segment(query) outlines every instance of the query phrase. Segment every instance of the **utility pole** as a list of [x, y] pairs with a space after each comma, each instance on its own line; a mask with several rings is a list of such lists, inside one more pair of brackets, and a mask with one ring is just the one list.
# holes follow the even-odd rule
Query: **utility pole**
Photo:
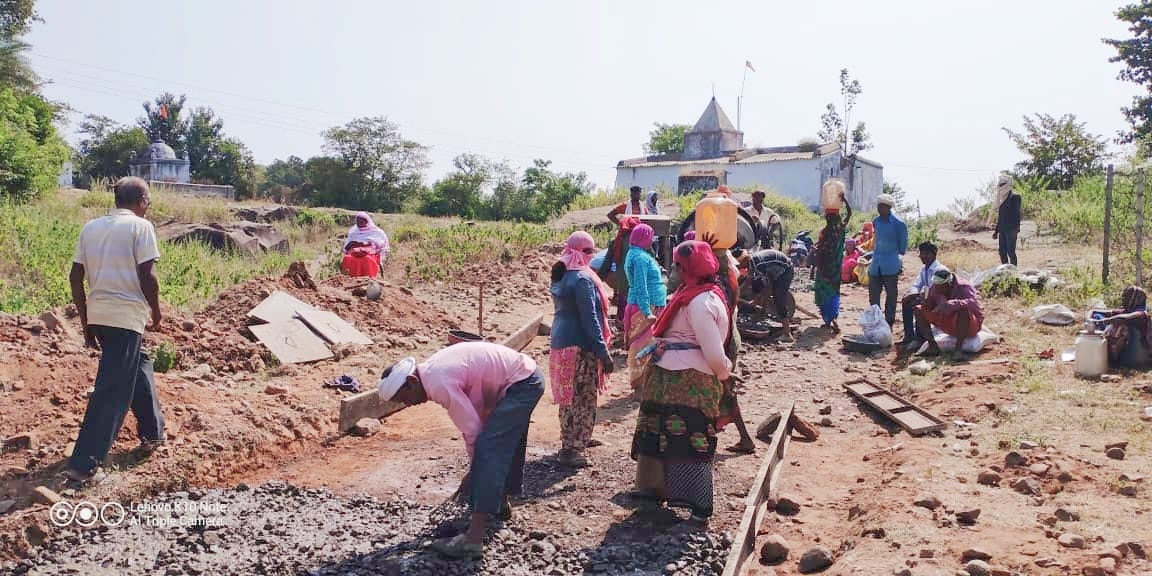
[[1145, 173], [1144, 168], [1140, 168], [1137, 172], [1136, 193], [1136, 210], [1137, 214], [1136, 227], [1136, 285], [1143, 288], [1143, 255], [1142, 251], [1143, 243], [1144, 197]]
[[1111, 218], [1113, 197], [1114, 175], [1114, 165], [1110, 164], [1107, 167], [1106, 178], [1104, 228], [1103, 260], [1102, 265], [1102, 283], [1106, 286], [1108, 285], [1110, 269]]

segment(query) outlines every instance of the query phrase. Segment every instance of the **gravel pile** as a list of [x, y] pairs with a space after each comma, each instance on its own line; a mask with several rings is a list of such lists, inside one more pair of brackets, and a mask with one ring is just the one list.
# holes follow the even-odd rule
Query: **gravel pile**
[[114, 527], [99, 522], [93, 528], [47, 526], [51, 541], [20, 562], [0, 564], [0, 573], [19, 575], [213, 575], [250, 574], [276, 576], [525, 575], [627, 574], [632, 575], [675, 574], [679, 576], [720, 574], [730, 541], [725, 534], [692, 532], [677, 526], [658, 533], [623, 521], [601, 542], [584, 542], [568, 533], [546, 532], [558, 526], [532, 526], [529, 518], [518, 518], [503, 526], [496, 526], [482, 561], [447, 561], [425, 547], [433, 538], [457, 533], [463, 527], [462, 510], [451, 505], [434, 508], [405, 501], [380, 502], [368, 497], [339, 498], [323, 490], [300, 489], [280, 482], [257, 487], [171, 493], [129, 507], [125, 521]]

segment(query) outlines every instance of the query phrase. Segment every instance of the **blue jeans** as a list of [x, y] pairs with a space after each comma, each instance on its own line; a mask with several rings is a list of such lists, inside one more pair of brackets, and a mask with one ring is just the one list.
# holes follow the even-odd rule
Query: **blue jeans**
[[152, 360], [141, 350], [142, 334], [129, 330], [104, 326], [90, 326], [102, 350], [94, 386], [69, 464], [72, 469], [81, 472], [90, 472], [100, 465], [113, 445], [128, 410], [132, 411], [137, 421], [137, 432], [141, 440], [159, 441], [164, 439], [164, 420], [155, 390]]
[[473, 512], [495, 515], [500, 513], [505, 494], [517, 494], [521, 490], [529, 426], [532, 413], [544, 391], [542, 374], [538, 369], [531, 377], [511, 385], [506, 391], [505, 395], [492, 411], [475, 443], [471, 471], [472, 486], [470, 499]]

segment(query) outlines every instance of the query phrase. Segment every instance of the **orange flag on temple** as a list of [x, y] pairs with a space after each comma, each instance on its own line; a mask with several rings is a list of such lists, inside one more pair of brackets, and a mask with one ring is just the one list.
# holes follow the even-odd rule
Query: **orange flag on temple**
[[168, 113], [166, 105], [161, 105], [159, 113], [160, 117], [161, 118], [167, 120], [168, 118]]

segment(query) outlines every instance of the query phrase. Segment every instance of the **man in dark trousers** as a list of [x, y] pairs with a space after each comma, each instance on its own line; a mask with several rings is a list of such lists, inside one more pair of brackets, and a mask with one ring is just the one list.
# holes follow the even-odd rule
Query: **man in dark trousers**
[[141, 349], [145, 327], [156, 330], [162, 318], [159, 302], [159, 287], [154, 266], [160, 255], [153, 225], [144, 218], [150, 204], [148, 183], [139, 178], [127, 176], [114, 184], [115, 208], [107, 215], [88, 222], [80, 234], [70, 275], [71, 293], [81, 321], [86, 346], [102, 350], [94, 386], [66, 474], [72, 481], [90, 482], [113, 444], [129, 409], [135, 414], [142, 450], [148, 453], [164, 441], [164, 420], [155, 390], [152, 359]]
[[1014, 191], [1011, 177], [1007, 175], [1000, 175], [997, 184], [998, 217], [993, 239], [999, 239], [999, 252], [1001, 264], [1007, 264], [1018, 265], [1016, 250], [1017, 242], [1022, 220], [1022, 197]]

